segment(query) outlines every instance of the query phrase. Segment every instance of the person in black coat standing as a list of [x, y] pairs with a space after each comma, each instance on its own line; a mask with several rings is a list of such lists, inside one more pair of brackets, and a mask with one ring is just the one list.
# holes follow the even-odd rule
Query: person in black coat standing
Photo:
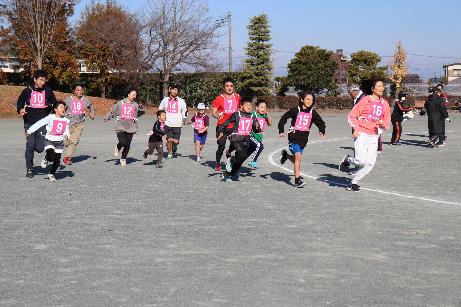
[[427, 113], [428, 119], [429, 143], [434, 147], [444, 146], [444, 123], [447, 118], [449, 118], [446, 106], [445, 105], [444, 100], [441, 96], [441, 92], [439, 88], [434, 88], [433, 93], [430, 95], [425, 103], [424, 107]]

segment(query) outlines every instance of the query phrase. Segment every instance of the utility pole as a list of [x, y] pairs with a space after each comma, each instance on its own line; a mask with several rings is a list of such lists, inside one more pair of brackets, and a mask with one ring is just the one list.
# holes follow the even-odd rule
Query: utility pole
[[228, 71], [231, 72], [232, 72], [232, 29], [231, 16], [231, 12], [229, 11], [227, 16], [228, 30]]

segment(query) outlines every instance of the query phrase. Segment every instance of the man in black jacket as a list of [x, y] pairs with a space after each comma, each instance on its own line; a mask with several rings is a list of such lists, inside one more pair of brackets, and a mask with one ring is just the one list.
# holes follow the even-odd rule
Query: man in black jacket
[[[17, 101], [17, 113], [23, 116], [25, 132], [26, 130], [35, 123], [48, 115], [56, 102], [56, 99], [52, 90], [45, 85], [46, 81], [46, 73], [40, 69], [34, 72], [33, 83], [24, 89], [21, 93]], [[32, 169], [33, 167], [34, 151], [41, 153], [44, 149], [44, 136], [46, 133], [46, 128], [42, 127], [35, 132], [27, 136], [26, 137], [26, 143], [25, 156], [27, 172], [25, 176], [29, 178], [33, 177]]]
[[433, 93], [430, 95], [425, 103], [424, 107], [427, 113], [428, 119], [429, 142], [433, 147], [444, 146], [444, 122], [448, 117], [448, 113], [446, 108], [444, 99], [440, 96], [441, 92], [439, 88], [434, 88]]

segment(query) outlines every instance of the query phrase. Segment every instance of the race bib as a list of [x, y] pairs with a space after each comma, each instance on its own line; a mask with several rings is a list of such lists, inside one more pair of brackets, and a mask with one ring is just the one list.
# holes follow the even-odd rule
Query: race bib
[[71, 104], [71, 113], [69, 113], [73, 116], [82, 115], [84, 112], [84, 106], [82, 100], [76, 99], [72, 99]]
[[205, 119], [201, 118], [195, 117], [194, 125], [194, 129], [199, 130], [203, 129], [205, 127], [204, 120]]
[[294, 129], [298, 131], [309, 131], [310, 129], [310, 125], [312, 118], [312, 112], [306, 113], [302, 112], [298, 112], [298, 114], [296, 120]]
[[169, 113], [177, 113], [179, 112], [179, 108], [178, 101], [176, 100], [168, 100], [166, 110]]
[[238, 135], [245, 136], [250, 135], [252, 128], [253, 119], [251, 118], [245, 118], [241, 117], [239, 122], [238, 131]]
[[224, 98], [224, 114], [232, 114], [236, 112], [237, 111], [238, 103], [236, 98], [234, 97], [230, 99], [228, 98]]
[[267, 123], [266, 118], [257, 118], [259, 124], [261, 129], [261, 132], [264, 133], [267, 127]]
[[52, 135], [57, 136], [61, 136], [63, 135], [65, 131], [67, 126], [67, 122], [63, 120], [59, 120], [55, 119], [52, 123], [52, 127], [50, 133]]
[[134, 115], [135, 109], [133, 105], [132, 104], [124, 103], [123, 103], [121, 107], [121, 111], [120, 116], [121, 119], [134, 119]]
[[379, 121], [383, 119], [384, 115], [384, 104], [377, 101], [371, 101], [370, 106], [370, 108], [367, 115], [367, 120], [375, 121]]
[[46, 93], [44, 89], [42, 92], [34, 91], [31, 92], [30, 100], [29, 102], [29, 106], [32, 108], [46, 108]]

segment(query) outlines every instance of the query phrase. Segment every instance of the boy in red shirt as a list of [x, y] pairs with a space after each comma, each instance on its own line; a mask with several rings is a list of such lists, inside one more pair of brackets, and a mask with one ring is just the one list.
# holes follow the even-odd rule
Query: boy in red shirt
[[[234, 85], [233, 81], [228, 79], [224, 81], [223, 86], [224, 86], [223, 93], [215, 98], [215, 99], [212, 103], [212, 116], [218, 119], [216, 130], [216, 136], [217, 140], [218, 148], [216, 152], [216, 159], [215, 172], [221, 172], [221, 159], [224, 152], [225, 148], [226, 141], [228, 137], [233, 131], [233, 123], [230, 123], [225, 129], [221, 127], [231, 116], [234, 113], [238, 111], [241, 105], [241, 98], [239, 94], [235, 93], [234, 89]], [[219, 138], [220, 130], [222, 131], [223, 135], [221, 138]]]

